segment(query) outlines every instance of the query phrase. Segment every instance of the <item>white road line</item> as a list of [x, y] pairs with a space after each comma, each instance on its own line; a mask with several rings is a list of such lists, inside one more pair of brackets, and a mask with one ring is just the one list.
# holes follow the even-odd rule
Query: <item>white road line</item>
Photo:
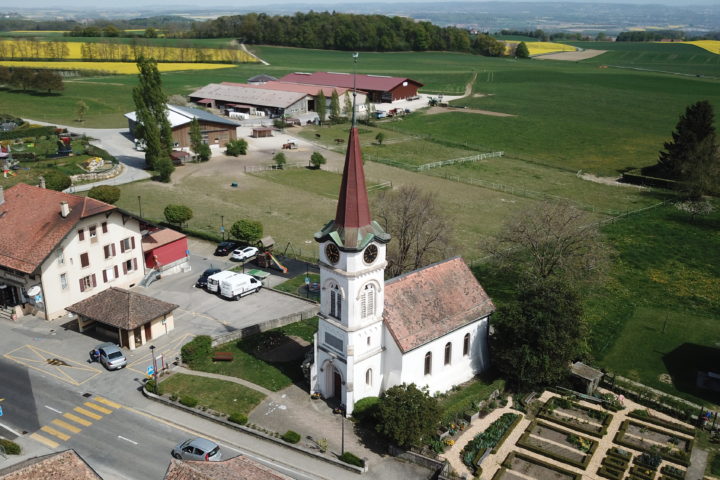
[[19, 436], [23, 435], [2, 423], [0, 423], [0, 428], [2, 428], [14, 434], [19, 437]]
[[52, 407], [45, 405], [45, 409], [46, 408], [59, 414], [62, 414], [62, 412]]
[[126, 441], [135, 445], [139, 445], [137, 444], [139, 443], [132, 440], [119, 435], [118, 434], [118, 438]]

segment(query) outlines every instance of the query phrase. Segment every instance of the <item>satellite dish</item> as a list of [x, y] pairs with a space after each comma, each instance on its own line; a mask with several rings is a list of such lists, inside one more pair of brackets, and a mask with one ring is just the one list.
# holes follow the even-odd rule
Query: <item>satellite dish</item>
[[41, 290], [40, 286], [36, 285], [31, 287], [27, 290], [27, 292], [28, 296], [32, 296], [33, 297], [37, 295], [41, 292]]

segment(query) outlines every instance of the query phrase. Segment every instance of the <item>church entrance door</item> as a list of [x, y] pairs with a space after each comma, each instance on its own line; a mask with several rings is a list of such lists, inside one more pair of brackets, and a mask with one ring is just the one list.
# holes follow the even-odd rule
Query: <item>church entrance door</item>
[[334, 399], [340, 402], [342, 401], [342, 381], [340, 373], [335, 369], [333, 369], [333, 399]]

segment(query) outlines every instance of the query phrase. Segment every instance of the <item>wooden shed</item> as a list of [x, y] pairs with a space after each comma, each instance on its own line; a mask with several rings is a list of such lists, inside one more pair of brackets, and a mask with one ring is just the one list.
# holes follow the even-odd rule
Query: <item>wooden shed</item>
[[271, 127], [257, 127], [252, 129], [252, 137], [257, 138], [273, 137], [273, 128]]

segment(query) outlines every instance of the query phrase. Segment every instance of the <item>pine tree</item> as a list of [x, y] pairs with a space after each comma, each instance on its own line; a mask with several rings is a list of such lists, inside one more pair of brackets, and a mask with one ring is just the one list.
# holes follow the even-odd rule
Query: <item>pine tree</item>
[[316, 97], [316, 111], [319, 117], [320, 126], [325, 122], [327, 113], [326, 98], [322, 89], [320, 89]]

